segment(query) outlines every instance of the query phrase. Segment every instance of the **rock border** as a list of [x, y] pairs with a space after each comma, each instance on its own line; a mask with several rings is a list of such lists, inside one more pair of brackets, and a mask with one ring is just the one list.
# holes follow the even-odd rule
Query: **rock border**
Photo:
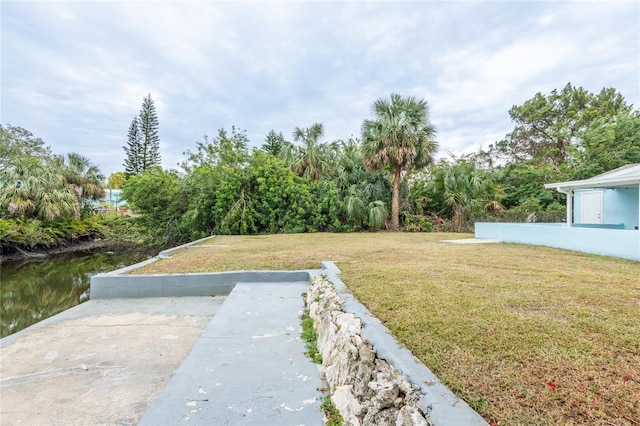
[[[486, 421], [462, 400], [456, 396], [423, 364], [406, 348], [400, 345], [385, 326], [354, 298], [340, 278], [340, 270], [333, 262], [323, 261], [320, 278], [328, 283], [323, 287], [312, 284], [307, 291], [307, 301], [311, 317], [325, 317], [317, 321], [318, 346], [323, 356], [323, 368], [332, 401], [345, 419], [345, 425], [378, 424], [449, 426], [467, 425], [472, 426], [486, 426]], [[386, 406], [397, 391], [398, 396], [393, 399], [393, 410]], [[369, 373], [372, 364], [378, 369]], [[381, 421], [384, 415], [385, 422], [373, 423], [377, 419]], [[330, 368], [335, 361], [338, 365]], [[340, 328], [336, 321], [340, 318]], [[388, 416], [395, 415], [395, 420]]]
[[314, 328], [318, 335], [317, 347], [322, 356], [321, 376], [330, 396], [331, 401], [341, 414], [345, 425], [382, 425], [431, 426], [419, 408], [420, 390], [407, 381], [386, 361], [377, 357], [371, 344], [361, 337], [362, 322], [355, 315], [343, 311], [342, 306], [344, 299], [337, 294], [331, 282], [320, 275], [312, 278], [307, 292], [306, 301], [310, 317], [314, 319]]

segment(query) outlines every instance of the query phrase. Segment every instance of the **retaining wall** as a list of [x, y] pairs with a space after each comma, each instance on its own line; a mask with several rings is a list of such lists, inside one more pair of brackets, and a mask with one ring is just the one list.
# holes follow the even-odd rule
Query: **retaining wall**
[[90, 299], [129, 298], [160, 297], [201, 296], [228, 295], [237, 282], [283, 282], [308, 281], [310, 276], [309, 271], [238, 271], [234, 272], [153, 275], [100, 274], [91, 277]]
[[[339, 277], [340, 271], [333, 262], [322, 262], [322, 273], [333, 285], [336, 295], [340, 297], [338, 304], [342, 311], [351, 315], [358, 320], [345, 319], [346, 329], [356, 329], [365, 345], [369, 343], [377, 359], [386, 361], [400, 377], [385, 381], [375, 380], [367, 383], [366, 367], [361, 367], [361, 363], [369, 363], [370, 356], [365, 346], [360, 345], [356, 353], [348, 344], [336, 353], [337, 360], [344, 365], [333, 368], [343, 373], [334, 374], [327, 368], [327, 380], [332, 375], [337, 377], [338, 402], [343, 406], [345, 416], [357, 425], [354, 420], [366, 415], [370, 410], [366, 403], [380, 404], [375, 410], [386, 404], [374, 403], [380, 392], [390, 392], [392, 396], [398, 391], [413, 399], [411, 389], [418, 389], [420, 396], [416, 406], [420, 412], [425, 414], [429, 423], [434, 426], [486, 426], [486, 421], [462, 400], [456, 396], [423, 364], [407, 349], [399, 344], [384, 325], [353, 297]], [[321, 340], [333, 341], [337, 328], [336, 322], [325, 319], [319, 323], [319, 345], [326, 346]], [[397, 424], [421, 424], [411, 409], [399, 407], [397, 415], [401, 417]], [[358, 405], [353, 403], [352, 398], [362, 399], [364, 403], [359, 402], [361, 411], [367, 407], [367, 412], [362, 411], [356, 415]], [[370, 383], [374, 383], [374, 389], [364, 389]], [[353, 338], [351, 344], [358, 342], [358, 338]], [[339, 317], [340, 313], [327, 316]], [[324, 355], [332, 350], [325, 349]], [[352, 402], [342, 403], [340, 399]], [[344, 381], [344, 377], [349, 377], [349, 381]], [[312, 302], [318, 296], [313, 296]], [[357, 328], [356, 323], [362, 324]], [[371, 395], [370, 390], [376, 391]], [[403, 381], [411, 385], [402, 384]], [[413, 419], [413, 423], [406, 419]]]
[[310, 271], [241, 271], [206, 273], [131, 275], [128, 273], [169, 256], [174, 252], [188, 248], [210, 238], [209, 237], [160, 252], [157, 256], [148, 260], [113, 271], [96, 275], [91, 277], [90, 292], [90, 299], [130, 298], [159, 297], [202, 296], [228, 295], [237, 282], [283, 282], [308, 281], [310, 277]]

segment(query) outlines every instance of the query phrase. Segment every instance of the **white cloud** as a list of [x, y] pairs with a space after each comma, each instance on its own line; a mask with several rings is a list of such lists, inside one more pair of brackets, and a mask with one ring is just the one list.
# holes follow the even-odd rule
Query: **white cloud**
[[50, 144], [56, 153], [79, 151], [95, 160], [107, 175], [121, 168], [127, 129], [147, 93], [151, 93], [158, 109], [163, 166], [174, 168], [184, 150], [192, 147], [204, 134], [215, 135], [219, 127], [246, 129], [255, 146], [261, 145], [268, 130], [275, 129], [290, 138], [294, 127], [323, 122], [328, 140], [356, 137], [373, 101], [394, 92], [426, 98], [431, 107], [431, 117], [439, 131], [441, 153], [467, 153], [502, 138], [510, 128], [508, 109], [532, 97], [538, 90], [547, 93], [570, 82], [596, 92], [605, 86], [618, 88], [631, 104], [640, 105], [640, 7], [637, 2], [278, 2], [76, 2], [56, 1], [48, 2], [2, 2], [2, 121], [27, 128]]

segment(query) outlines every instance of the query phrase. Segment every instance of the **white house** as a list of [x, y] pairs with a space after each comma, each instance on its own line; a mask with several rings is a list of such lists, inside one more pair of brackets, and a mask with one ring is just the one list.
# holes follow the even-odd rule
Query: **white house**
[[506, 242], [541, 245], [635, 260], [640, 261], [640, 164], [631, 164], [585, 180], [562, 182], [546, 184], [545, 188], [553, 188], [567, 195], [567, 216], [566, 223], [559, 224], [543, 223], [524, 224], [520, 223], [475, 223], [475, 238], [488, 238]]

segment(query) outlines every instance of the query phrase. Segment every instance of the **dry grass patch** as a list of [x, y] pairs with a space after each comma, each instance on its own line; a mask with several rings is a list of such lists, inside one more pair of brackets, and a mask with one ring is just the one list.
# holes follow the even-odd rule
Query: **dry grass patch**
[[541, 247], [507, 244], [461, 245], [443, 243], [439, 240], [472, 237], [464, 234], [430, 234], [372, 233], [368, 234], [312, 234], [245, 237], [231, 236], [217, 237], [204, 243], [215, 246], [189, 249], [147, 267], [139, 273], [193, 272], [250, 269], [287, 269], [318, 268], [321, 260], [335, 260], [343, 272], [343, 279], [352, 292], [418, 357], [446, 384], [490, 421], [506, 425], [596, 424], [607, 425], [640, 425], [640, 263]]

